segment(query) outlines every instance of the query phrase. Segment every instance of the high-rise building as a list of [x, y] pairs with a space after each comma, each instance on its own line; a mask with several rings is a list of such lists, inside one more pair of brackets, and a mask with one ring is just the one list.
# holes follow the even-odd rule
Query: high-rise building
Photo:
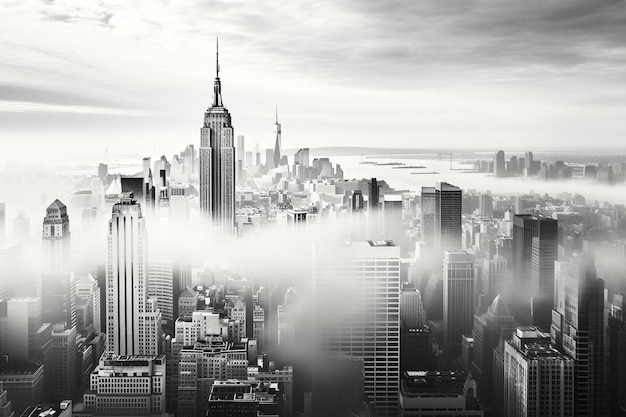
[[378, 210], [380, 203], [380, 187], [376, 178], [372, 178], [369, 183], [369, 187], [368, 202], [370, 212], [374, 212]]
[[460, 188], [444, 182], [436, 183], [435, 192], [435, 247], [442, 251], [448, 250], [452, 251], [461, 249], [462, 209], [462, 192]]
[[274, 133], [275, 141], [273, 153], [273, 158], [274, 166], [277, 167], [281, 165], [282, 151], [282, 134], [281, 125], [278, 121], [278, 112], [276, 107], [276, 117], [273, 129]]
[[506, 176], [505, 155], [504, 151], [500, 150], [495, 154], [494, 159], [494, 175], [497, 177], [502, 177]]
[[411, 284], [405, 282], [400, 294], [400, 368], [401, 372], [418, 369], [423, 370], [427, 370], [432, 369], [433, 362], [431, 352], [432, 336], [430, 330], [427, 325], [426, 315], [423, 305], [420, 292]]
[[169, 324], [173, 329], [174, 319], [174, 266], [172, 261], [154, 261], [149, 263], [148, 270], [148, 297], [156, 299], [158, 308], [161, 312], [164, 324]]
[[64, 323], [69, 327], [75, 327], [77, 323], [76, 312], [76, 290], [75, 275], [71, 272], [61, 272], [50, 274], [44, 274], [42, 278], [42, 294], [41, 298], [42, 314], [45, 321], [53, 324]]
[[364, 208], [364, 200], [363, 195], [361, 190], [355, 190], [352, 195], [350, 201], [350, 208], [351, 212], [355, 213], [362, 212]]
[[294, 156], [294, 163], [301, 165], [308, 168], [310, 166], [309, 155], [309, 148], [302, 148], [298, 150]]
[[621, 294], [614, 294], [609, 310], [607, 340], [607, 353], [609, 365], [607, 375], [609, 402], [610, 406], [609, 411], [609, 415], [614, 416], [623, 415], [626, 410], [626, 349], [623, 348], [626, 346], [626, 318], [624, 315], [624, 296]]
[[72, 399], [77, 393], [78, 359], [77, 334], [76, 327], [66, 328], [64, 323], [53, 325], [52, 336], [52, 377], [53, 381], [52, 388], [52, 396], [53, 400]]
[[513, 333], [511, 341], [505, 341], [504, 356], [504, 415], [511, 417], [542, 416], [554, 416], [567, 417], [576, 415], [574, 409], [574, 364], [572, 359], [561, 353], [550, 345], [550, 336], [533, 327], [520, 327]]
[[245, 145], [245, 136], [243, 135], [238, 135], [237, 138], [237, 148], [236, 146], [237, 161], [241, 161], [243, 167], [248, 167], [250, 166], [246, 160], [244, 163], [244, 159], [247, 155], [246, 156]]
[[81, 276], [77, 279], [75, 284], [76, 296], [88, 301], [91, 311], [90, 315], [92, 319], [94, 330], [97, 333], [102, 332], [101, 309], [101, 303], [105, 300], [101, 300], [100, 293], [100, 289], [97, 281], [90, 272]]
[[67, 206], [57, 199], [46, 209], [46, 215], [43, 221], [43, 231], [42, 238], [43, 242], [44, 264], [44, 273], [56, 273], [65, 272], [69, 267], [70, 243], [70, 238], [69, 217], [67, 213]]
[[130, 196], [125, 196], [112, 209], [112, 217], [109, 222], [108, 239], [108, 261], [106, 266], [107, 316], [107, 351], [119, 355], [148, 355], [158, 353], [158, 335], [154, 339], [154, 321], [160, 329], [160, 314], [153, 303], [149, 303], [147, 295], [148, 268], [144, 221], [141, 211], [141, 206]]
[[513, 224], [513, 284], [518, 300], [524, 300], [514, 310], [516, 317], [523, 324], [536, 323], [543, 330], [547, 330], [550, 324], [549, 314], [554, 294], [554, 262], [557, 258], [558, 238], [558, 223], [555, 219], [526, 214], [514, 215]]
[[205, 113], [203, 126], [201, 130], [200, 165], [200, 210], [210, 221], [213, 226], [220, 228], [227, 234], [233, 233], [235, 224], [235, 153], [233, 131], [230, 112], [224, 107], [222, 99], [222, 89], [219, 74], [219, 50], [216, 55], [216, 78], [214, 82], [213, 100], [212, 104]]
[[436, 205], [436, 195], [434, 187], [422, 187], [421, 192], [421, 241], [430, 246], [434, 246], [435, 240], [435, 227]]
[[478, 382], [479, 396], [484, 403], [488, 404], [492, 404], [493, 374], [493, 353], [499, 343], [500, 339], [508, 340], [517, 326], [515, 321], [509, 312], [500, 295], [498, 294], [484, 314], [475, 314], [474, 319], [474, 328], [472, 334], [474, 341], [474, 359], [471, 367], [472, 373]]
[[493, 218], [493, 197], [488, 194], [481, 194], [479, 200], [479, 212], [481, 217], [486, 218]]
[[473, 327], [474, 297], [475, 259], [474, 255], [465, 251], [452, 252], [446, 250], [443, 261], [443, 319], [444, 341], [447, 346], [458, 351], [464, 334], [471, 334]]
[[551, 331], [552, 342], [562, 352], [573, 360], [575, 385], [574, 394], [574, 412], [576, 416], [592, 416], [605, 415], [606, 410], [605, 393], [606, 388], [604, 354], [604, 281], [597, 277], [594, 261], [589, 255], [580, 255], [573, 258], [570, 262], [560, 261], [555, 262], [555, 295]]
[[398, 412], [399, 364], [399, 313], [400, 277], [400, 248], [391, 240], [350, 242], [344, 245], [315, 246], [313, 279], [316, 333], [323, 351], [330, 352], [363, 360], [364, 389], [366, 398], [373, 403], [379, 416], [396, 416]]

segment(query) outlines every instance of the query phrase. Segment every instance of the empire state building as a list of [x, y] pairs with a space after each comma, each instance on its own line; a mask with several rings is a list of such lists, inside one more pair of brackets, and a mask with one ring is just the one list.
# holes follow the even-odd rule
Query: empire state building
[[230, 234], [234, 232], [235, 220], [234, 210], [235, 202], [235, 159], [234, 136], [230, 112], [224, 107], [222, 99], [221, 82], [219, 75], [219, 49], [217, 49], [216, 58], [216, 77], [214, 83], [213, 99], [212, 104], [205, 112], [203, 126], [201, 130], [201, 141], [199, 154], [200, 164], [200, 209], [205, 218], [209, 219], [211, 225], [222, 229], [225, 234]]

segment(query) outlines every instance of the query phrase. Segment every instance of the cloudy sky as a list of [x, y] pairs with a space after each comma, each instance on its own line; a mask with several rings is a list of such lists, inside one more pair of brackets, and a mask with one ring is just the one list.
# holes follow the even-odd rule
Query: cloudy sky
[[274, 108], [278, 104], [285, 147], [324, 146], [463, 147], [518, 149], [543, 147], [624, 146], [626, 133], [626, 2], [605, 0], [384, 0], [204, 0], [97, 1], [93, 0], [3, 0], [0, 14], [0, 146], [3, 155], [27, 152], [52, 159], [59, 148], [76, 153], [130, 152], [171, 154], [189, 143], [198, 144], [203, 112], [210, 102], [215, 71], [215, 37], [219, 36], [224, 99], [233, 117], [236, 134], [245, 134], [249, 144], [258, 141], [261, 147], [270, 147]]

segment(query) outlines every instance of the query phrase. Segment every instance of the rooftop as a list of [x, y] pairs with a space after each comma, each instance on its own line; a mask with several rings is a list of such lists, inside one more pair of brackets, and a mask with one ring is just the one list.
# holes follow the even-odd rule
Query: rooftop
[[468, 374], [463, 371], [405, 371], [401, 378], [401, 391], [403, 395], [413, 397], [458, 397], [464, 395], [464, 387]]

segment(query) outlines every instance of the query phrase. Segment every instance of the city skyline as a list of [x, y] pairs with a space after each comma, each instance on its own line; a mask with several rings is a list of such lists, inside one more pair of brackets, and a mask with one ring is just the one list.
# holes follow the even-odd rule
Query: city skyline
[[442, 2], [319, 0], [313, 2], [161, 0], [130, 3], [119, 0], [53, 0], [34, 3], [12, 1], [0, 10], [0, 48], [0, 228], [0, 417], [36, 416], [255, 417], [330, 417], [499, 416], [617, 417], [626, 415], [626, 151], [621, 114], [626, 107], [626, 62], [621, 57], [626, 16], [625, 0], [533, 0], [511, 4], [481, 0]]

